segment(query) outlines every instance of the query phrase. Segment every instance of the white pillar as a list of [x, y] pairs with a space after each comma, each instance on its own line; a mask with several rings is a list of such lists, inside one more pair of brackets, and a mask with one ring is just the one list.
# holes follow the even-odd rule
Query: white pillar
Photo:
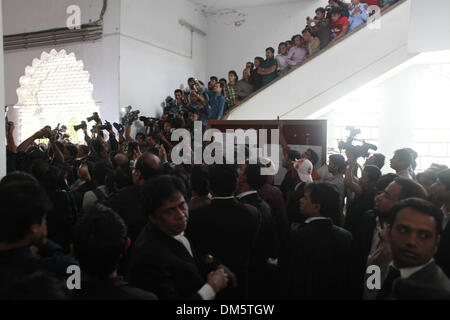
[[3, 43], [3, 30], [2, 25], [3, 27], [2, 16], [2, 2], [0, 2], [0, 49], [1, 47], [0, 54], [0, 178], [6, 175], [6, 146], [5, 127], [5, 123], [4, 118], [5, 120], [4, 107], [5, 103], [4, 90], [4, 66]]

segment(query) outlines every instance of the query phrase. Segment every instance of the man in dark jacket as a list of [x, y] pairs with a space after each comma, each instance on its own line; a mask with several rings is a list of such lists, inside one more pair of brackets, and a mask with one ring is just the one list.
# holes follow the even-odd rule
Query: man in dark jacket
[[236, 275], [238, 283], [238, 288], [227, 288], [219, 297], [225, 299], [246, 299], [248, 295], [248, 277], [251, 254], [255, 247], [256, 239], [260, 225], [258, 210], [254, 207], [240, 202], [233, 196], [236, 190], [238, 175], [236, 165], [214, 165], [210, 168], [209, 185], [213, 197], [211, 205], [197, 210], [192, 211], [190, 223], [187, 230], [187, 234], [198, 250], [200, 256], [210, 255], [230, 268]]
[[280, 271], [282, 282], [282, 295], [289, 299], [359, 299], [362, 294], [362, 285], [361, 260], [355, 243], [351, 234], [347, 231], [334, 225], [332, 221], [340, 216], [340, 197], [336, 187], [328, 183], [312, 183], [306, 187], [304, 196], [301, 200], [301, 211], [307, 218], [304, 224], [293, 233], [288, 253], [284, 258], [280, 258]]
[[182, 299], [209, 300], [214, 299], [217, 293], [227, 286], [228, 277], [235, 278], [225, 266], [218, 266], [216, 270], [209, 273], [205, 282], [206, 275], [202, 271], [200, 261], [193, 246], [189, 240], [184, 234], [189, 218], [188, 208], [185, 198], [186, 193], [184, 184], [179, 178], [172, 176], [161, 176], [147, 183], [144, 188], [145, 202], [145, 211], [148, 215], [149, 222], [139, 236], [131, 253], [128, 277], [130, 284], [145, 290], [153, 292], [162, 300]]
[[268, 177], [261, 175], [261, 171], [264, 167], [259, 164], [248, 164], [239, 170], [239, 174], [238, 193], [237, 198], [242, 202], [253, 206], [258, 209], [260, 216], [260, 227], [250, 268], [249, 281], [249, 298], [259, 299], [268, 298], [273, 291], [270, 287], [266, 280], [271, 276], [271, 269], [268, 263], [268, 259], [277, 259], [280, 244], [275, 222], [275, 218], [272, 214], [270, 206], [261, 198], [257, 191], [265, 184]]
[[117, 273], [119, 262], [124, 252], [130, 245], [130, 240], [127, 236], [127, 229], [122, 219], [111, 209], [99, 204], [97, 204], [89, 209], [80, 219], [74, 227], [74, 239], [71, 250], [75, 257], [80, 261], [81, 273], [81, 288], [72, 291], [72, 299], [77, 300], [156, 300], [157, 298], [153, 293], [129, 286]]
[[427, 201], [419, 198], [410, 198], [399, 202], [392, 209], [389, 221], [388, 238], [391, 247], [393, 260], [389, 268], [388, 274], [377, 296], [377, 300], [404, 299], [450, 299], [450, 281], [440, 267], [436, 265], [433, 258], [438, 248], [442, 231], [442, 214], [440, 210]]

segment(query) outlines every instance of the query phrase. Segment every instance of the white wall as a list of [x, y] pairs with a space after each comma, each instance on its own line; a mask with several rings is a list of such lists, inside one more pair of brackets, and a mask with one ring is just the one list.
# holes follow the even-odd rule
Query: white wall
[[315, 1], [303, 1], [296, 3], [279, 5], [265, 6], [234, 10], [220, 10], [215, 13], [208, 14], [208, 56], [207, 71], [208, 75], [214, 75], [227, 78], [228, 71], [235, 70], [241, 78], [246, 61], [252, 61], [257, 56], [265, 57], [265, 49], [272, 46], [276, 51], [279, 43], [290, 39], [295, 34], [300, 34], [306, 25], [306, 16], [314, 17], [316, 8], [327, 5], [328, 0], [319, 0]]
[[[19, 86], [19, 78], [24, 75], [25, 67], [31, 65], [33, 58], [39, 58], [43, 50], [48, 52], [53, 48], [59, 51], [65, 49], [68, 53], [74, 52], [78, 60], [83, 60], [85, 68], [90, 74], [90, 80], [94, 87], [94, 100], [98, 102], [102, 116], [105, 120], [116, 121], [119, 116], [119, 35], [120, 0], [109, 0], [107, 10], [104, 19], [104, 38], [94, 42], [86, 42], [50, 47], [42, 47], [27, 49], [21, 49], [5, 52], [5, 79], [7, 79], [5, 87], [6, 104], [13, 107], [17, 102], [17, 96], [16, 91]], [[103, 0], [41, 0], [37, 1], [21, 0], [3, 0], [3, 23], [5, 35], [44, 30], [50, 28], [65, 27], [67, 18], [66, 9], [71, 4], [79, 5], [81, 10], [82, 23], [92, 22], [99, 18], [103, 3]], [[11, 110], [11, 120], [17, 120], [14, 110]]]
[[409, 37], [409, 50], [413, 52], [423, 52], [450, 49], [450, 21], [449, 17], [450, 9], [450, 1], [446, 0], [413, 0], [411, 6], [410, 34]]
[[[441, 56], [424, 54], [413, 59], [379, 79], [368, 84], [333, 103], [332, 110], [319, 118], [328, 120], [328, 142], [330, 147], [335, 147], [337, 139], [346, 139], [348, 132], [342, 133], [340, 129], [346, 125], [354, 126], [362, 129], [362, 134], [357, 138], [366, 139], [379, 146], [378, 152], [385, 154], [388, 160], [392, 157], [394, 150], [405, 147], [411, 147], [419, 153], [418, 164], [419, 171], [428, 168], [433, 162], [450, 166], [450, 128], [448, 124], [448, 119], [450, 115], [450, 102], [447, 97], [446, 90], [450, 84], [450, 51], [439, 52]], [[384, 172], [392, 172], [387, 162]]]
[[[0, 109], [0, 120], [1, 118], [0, 125], [0, 178], [6, 175], [6, 156], [5, 133], [5, 121], [3, 121], [4, 117], [4, 108], [2, 107]], [[0, 50], [0, 105], [4, 106], [4, 75], [3, 54], [3, 50]], [[2, 3], [0, 0], [0, 34], [2, 34], [3, 25], [2, 22], [3, 21], [2, 14]], [[3, 48], [3, 37], [0, 40], [0, 48]]]
[[346, 39], [327, 50], [301, 67], [280, 79], [235, 110], [230, 115], [229, 120], [246, 120], [251, 119], [270, 120], [277, 119], [278, 115], [282, 119], [302, 119], [309, 118], [334, 101], [376, 78], [414, 56], [408, 52], [407, 48], [410, 6], [410, 0], [385, 14], [381, 21], [381, 28], [377, 30], [365, 28], [356, 32]]
[[120, 103], [122, 107], [130, 105], [140, 108], [142, 114], [146, 116], [154, 116], [162, 114], [161, 104], [169, 94], [173, 97], [173, 91], [181, 86], [187, 86], [187, 80], [190, 76], [206, 80], [206, 38], [195, 33], [193, 37], [192, 56], [191, 55], [191, 33], [189, 29], [180, 25], [178, 21], [181, 19], [206, 32], [207, 28], [206, 18], [189, 2], [185, 0], [124, 0], [121, 7], [120, 66]]

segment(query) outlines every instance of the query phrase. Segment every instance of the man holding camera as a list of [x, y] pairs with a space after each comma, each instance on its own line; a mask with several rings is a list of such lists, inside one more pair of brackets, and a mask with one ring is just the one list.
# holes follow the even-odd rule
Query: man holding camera
[[360, 3], [360, 0], [351, 0], [352, 6], [350, 10], [349, 24], [350, 22], [349, 31], [350, 32], [351, 32], [360, 26], [367, 22], [368, 18], [369, 18], [369, 14], [364, 5]]
[[312, 28], [313, 32], [315, 32], [320, 41], [320, 49], [327, 47], [330, 40], [330, 26], [329, 21], [326, 17], [326, 11], [322, 6], [315, 11], [316, 16], [312, 20], [309, 16], [307, 19], [307, 25]]

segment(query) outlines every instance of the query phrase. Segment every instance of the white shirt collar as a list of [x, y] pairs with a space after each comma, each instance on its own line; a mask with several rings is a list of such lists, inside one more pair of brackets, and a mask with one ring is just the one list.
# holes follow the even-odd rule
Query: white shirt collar
[[434, 262], [434, 258], [432, 258], [429, 262], [423, 265], [415, 267], [403, 268], [397, 268], [392, 261], [390, 265], [394, 268], [400, 271], [400, 274], [402, 279], [406, 279], [410, 277], [414, 274], [416, 273], [430, 264]]
[[226, 197], [212, 197], [211, 200], [226, 200], [233, 199], [236, 197], [232, 196], [228, 196]]
[[253, 194], [257, 194], [257, 191], [253, 190], [254, 191], [250, 191], [244, 192], [236, 196], [239, 200], [240, 199], [246, 196]]
[[311, 217], [307, 219], [306, 218], [305, 224], [308, 224], [314, 221], [319, 220], [329, 220], [328, 218], [324, 217]]

